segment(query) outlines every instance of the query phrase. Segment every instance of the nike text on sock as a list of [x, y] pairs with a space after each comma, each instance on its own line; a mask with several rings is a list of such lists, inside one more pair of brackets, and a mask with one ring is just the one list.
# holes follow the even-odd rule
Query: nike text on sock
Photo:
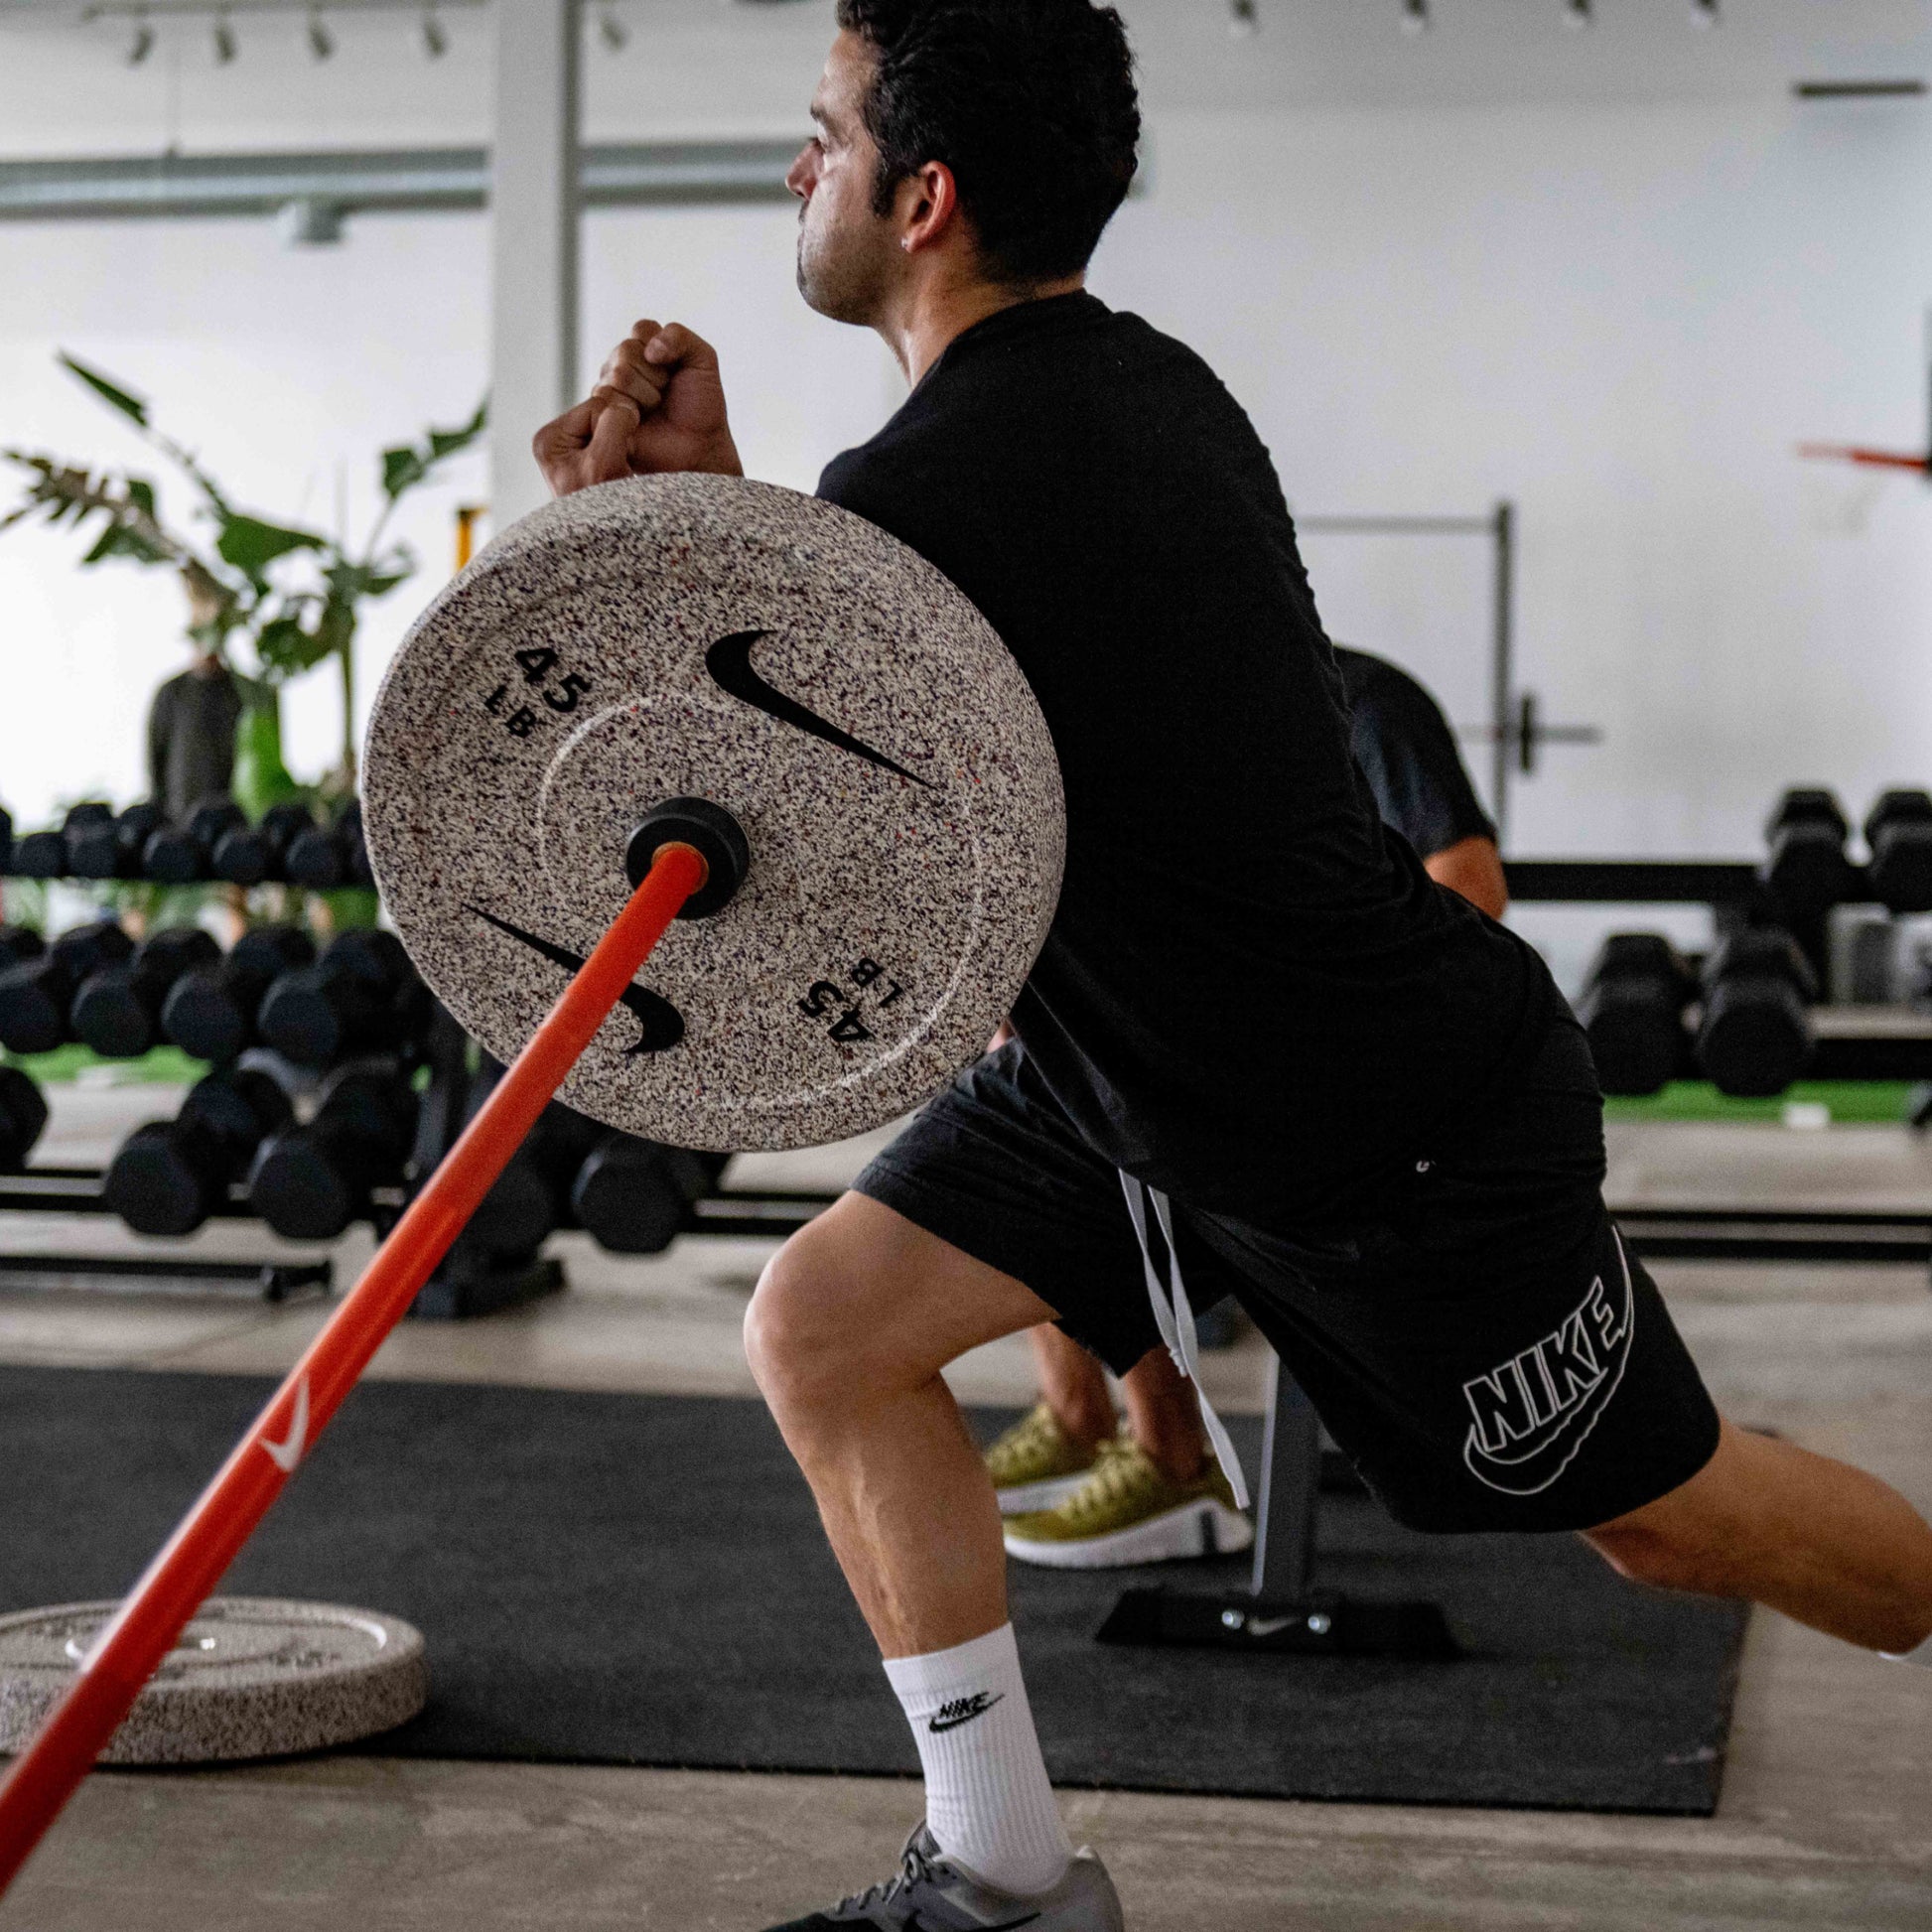
[[1932, 1635], [1911, 1650], [1900, 1653], [1881, 1652], [1880, 1655], [1890, 1661], [1902, 1661], [1915, 1664], [1924, 1668], [1932, 1669]]
[[885, 1662], [885, 1668], [912, 1729], [924, 1771], [928, 1828], [943, 1855], [995, 1889], [1026, 1895], [1048, 1890], [1065, 1872], [1072, 1856], [1041, 1757], [1010, 1623], [982, 1637], [941, 1652]]

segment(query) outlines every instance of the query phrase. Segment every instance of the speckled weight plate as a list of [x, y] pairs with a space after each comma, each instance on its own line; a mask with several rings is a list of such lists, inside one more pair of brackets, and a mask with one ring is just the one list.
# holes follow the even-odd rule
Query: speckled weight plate
[[689, 1148], [739, 1150], [818, 1145], [884, 1124], [922, 1099], [980, 1052], [1033, 965], [1057, 897], [1065, 842], [1060, 778], [1050, 737], [1020, 669], [976, 609], [939, 572], [873, 524], [811, 497], [746, 481], [682, 476], [624, 481], [561, 498], [512, 526], [435, 600], [406, 637], [379, 691], [364, 757], [364, 825], [376, 877], [397, 929], [431, 988], [492, 1053], [507, 1059], [520, 1048], [626, 898], [625, 842], [645, 810], [675, 796], [703, 796], [736, 814], [752, 848], [747, 881], [722, 912], [675, 924], [562, 1090], [564, 1099], [607, 1124]]
[[[408, 1623], [372, 1612], [297, 1601], [216, 1597], [204, 1604], [157, 1670], [101, 1757], [106, 1763], [149, 1764], [237, 1760], [313, 1750], [376, 1734], [414, 1718], [427, 1700], [428, 1678], [423, 1637]], [[30, 1738], [117, 1602], [87, 1602], [0, 1616], [0, 1751], [17, 1751]]]

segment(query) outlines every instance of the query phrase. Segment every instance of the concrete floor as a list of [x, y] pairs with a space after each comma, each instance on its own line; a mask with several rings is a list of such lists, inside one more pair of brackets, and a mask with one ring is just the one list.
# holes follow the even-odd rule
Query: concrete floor
[[[99, 1775], [84, 1788], [0, 1910], [0, 1932], [409, 1932], [621, 1926], [751, 1932], [882, 1874], [919, 1807], [916, 1787], [898, 1782], [342, 1758], [219, 1772]], [[1932, 1675], [1885, 1665], [1760, 1612], [1747, 1642], [1724, 1803], [1711, 1822], [1067, 1793], [1068, 1819], [1116, 1870], [1135, 1932], [1262, 1932], [1262, 1928], [1654, 1928], [1688, 1932], [1794, 1926], [1872, 1932], [1932, 1927]], [[1655, 1270], [1706, 1375], [1732, 1416], [1871, 1467], [1932, 1507], [1932, 1294], [1920, 1269], [1664, 1265]], [[621, 1263], [568, 1239], [569, 1294], [483, 1324], [405, 1326], [378, 1358], [376, 1374], [577, 1387], [746, 1391], [737, 1322], [765, 1249], [748, 1241], [686, 1242], [651, 1263]], [[1674, 1204], [1716, 1199], [1883, 1207], [1932, 1197], [1932, 1150], [1891, 1129], [1623, 1127], [1612, 1132], [1612, 1198]], [[320, 1308], [57, 1292], [0, 1294], [0, 1359], [261, 1372], [289, 1363], [323, 1316]], [[64, 1092], [44, 1161], [86, 1161], [169, 1095]], [[104, 1252], [138, 1245], [101, 1223], [9, 1221], [8, 1246]], [[969, 1357], [954, 1378], [969, 1399], [1014, 1399], [1026, 1389], [1024, 1351], [1010, 1343]], [[856, 1146], [742, 1170], [772, 1184], [835, 1184], [864, 1153]], [[1251, 1345], [1215, 1359], [1213, 1394], [1237, 1410], [1258, 1401], [1265, 1358]], [[197, 1238], [209, 1252], [255, 1256], [274, 1245], [233, 1226]], [[345, 1280], [367, 1245], [347, 1242], [338, 1256]]]

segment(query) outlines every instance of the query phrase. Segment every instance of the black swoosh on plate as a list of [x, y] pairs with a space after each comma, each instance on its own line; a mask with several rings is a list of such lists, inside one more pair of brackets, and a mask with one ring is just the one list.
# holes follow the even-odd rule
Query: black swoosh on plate
[[[619, 1003], [638, 1021], [641, 1035], [635, 1044], [625, 1049], [625, 1056], [665, 1050], [681, 1041], [686, 1028], [683, 1017], [667, 999], [633, 983], [626, 987]], [[464, 908], [570, 973], [580, 972], [587, 962], [582, 955], [532, 933], [472, 903]]]
[[751, 647], [771, 631], [757, 629], [730, 634], [714, 643], [706, 652], [706, 669], [722, 690], [767, 715], [928, 789], [936, 788], [930, 782], [847, 733], [772, 686], [751, 665]]

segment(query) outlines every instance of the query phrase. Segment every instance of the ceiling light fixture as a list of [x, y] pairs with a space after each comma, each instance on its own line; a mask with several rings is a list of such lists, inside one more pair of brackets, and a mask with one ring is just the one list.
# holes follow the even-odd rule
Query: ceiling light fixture
[[229, 15], [224, 11], [216, 15], [212, 30], [212, 44], [216, 66], [227, 66], [235, 60], [239, 48]]
[[1252, 38], [1260, 32], [1260, 23], [1256, 0], [1230, 0], [1229, 34], [1236, 38]]
[[629, 37], [627, 31], [618, 17], [613, 7], [607, 4], [601, 12], [598, 29], [601, 42], [611, 54], [621, 53], [626, 45]]
[[325, 23], [319, 8], [312, 8], [309, 15], [307, 34], [307, 42], [313, 58], [318, 63], [325, 62], [332, 58], [336, 50], [336, 44]]
[[1592, 25], [1593, 19], [1592, 0], [1566, 0], [1566, 22], [1572, 29], [1579, 30], [1587, 29]]
[[1431, 27], [1431, 19], [1429, 9], [1429, 0], [1404, 0], [1402, 26], [1405, 33], [1412, 35], [1422, 34]]
[[1692, 0], [1692, 24], [1699, 29], [1711, 29], [1721, 24], [1721, 0]]
[[448, 51], [448, 39], [433, 3], [424, 7], [421, 26], [421, 37], [426, 56], [432, 60], [441, 59]]
[[153, 29], [145, 18], [137, 15], [134, 34], [126, 58], [126, 65], [131, 68], [143, 65], [154, 51], [155, 35]]

